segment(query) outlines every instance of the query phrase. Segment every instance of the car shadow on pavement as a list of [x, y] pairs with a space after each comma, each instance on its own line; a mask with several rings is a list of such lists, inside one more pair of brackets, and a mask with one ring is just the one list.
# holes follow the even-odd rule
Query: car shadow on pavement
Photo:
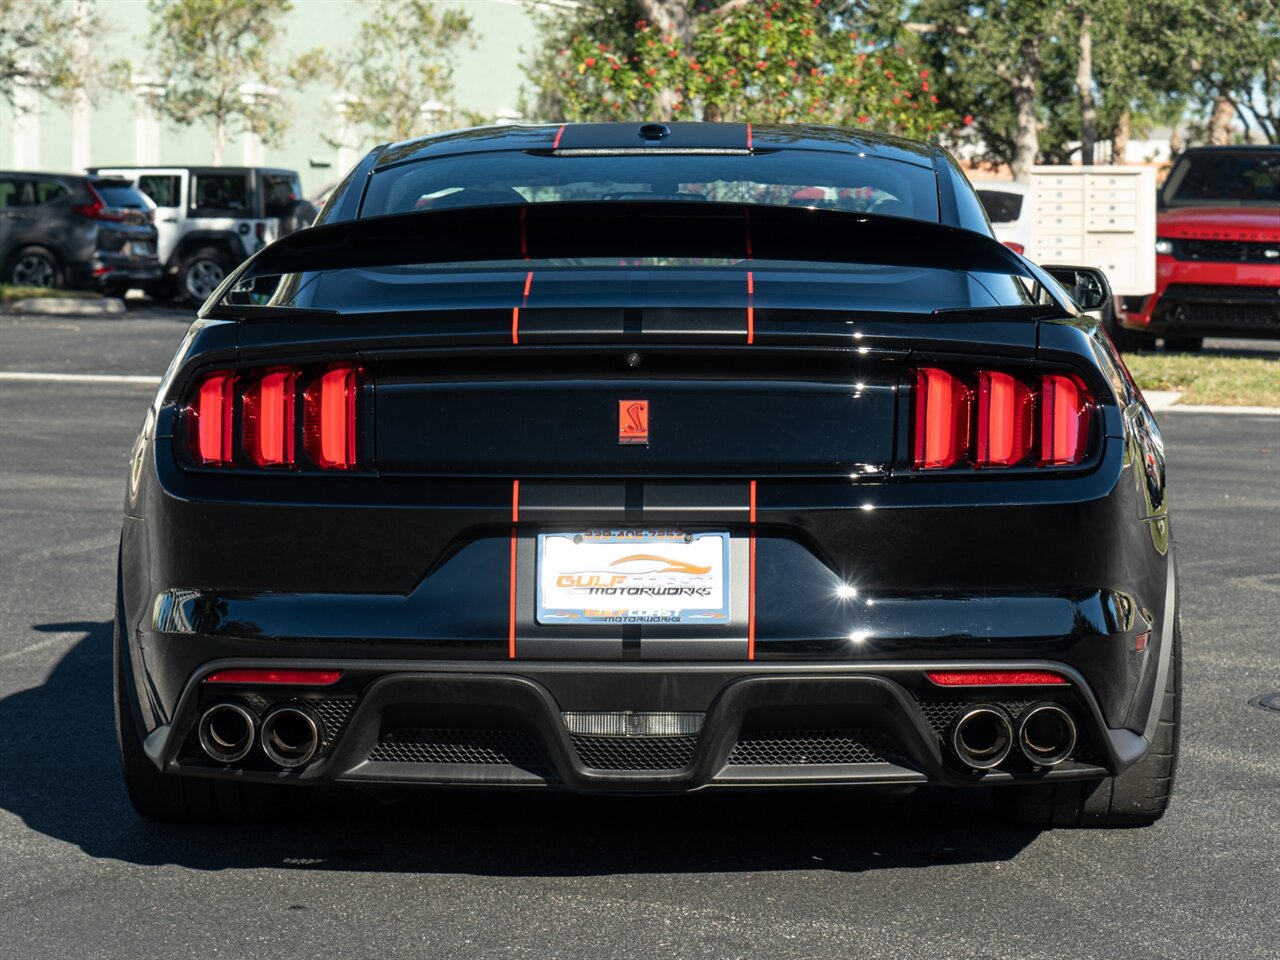
[[300, 792], [298, 817], [271, 825], [184, 827], [152, 824], [137, 817], [125, 796], [115, 745], [111, 685], [112, 623], [105, 622], [37, 624], [40, 633], [85, 632], [85, 636], [55, 666], [43, 684], [0, 699], [0, 807], [23, 820], [31, 830], [77, 846], [90, 856], [146, 865], [171, 864], [202, 870], [254, 867], [505, 876], [584, 876], [608, 874], [805, 870], [857, 871], [1010, 860], [1038, 835], [1036, 830], [1003, 823], [992, 814], [986, 791], [923, 791], [899, 797], [829, 789], [781, 792], [727, 791], [680, 797], [587, 797], [548, 792], [406, 790], [378, 797], [344, 787]]

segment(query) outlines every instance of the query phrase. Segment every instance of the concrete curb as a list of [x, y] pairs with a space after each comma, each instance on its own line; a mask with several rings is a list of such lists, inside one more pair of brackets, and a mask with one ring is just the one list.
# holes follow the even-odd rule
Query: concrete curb
[[1280, 407], [1243, 406], [1202, 405], [1186, 404], [1177, 404], [1166, 408], [1164, 412], [1174, 412], [1224, 414], [1236, 414], [1280, 417]]
[[1143, 396], [1153, 412], [1160, 412], [1171, 408], [1178, 403], [1182, 395], [1180, 391], [1163, 391], [1152, 390], [1143, 392]]
[[55, 316], [122, 316], [127, 312], [123, 299], [106, 297], [94, 298], [68, 298], [36, 297], [16, 300], [9, 303], [4, 309], [4, 313]]

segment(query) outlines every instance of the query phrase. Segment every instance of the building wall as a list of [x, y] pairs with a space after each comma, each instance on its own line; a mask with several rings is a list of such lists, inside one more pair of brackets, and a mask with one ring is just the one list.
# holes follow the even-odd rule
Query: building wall
[[[116, 93], [100, 96], [77, 120], [75, 108], [25, 94], [25, 102], [34, 109], [16, 116], [6, 103], [0, 103], [0, 168], [73, 171], [73, 145], [86, 142], [72, 137], [76, 122], [87, 132], [87, 148], [79, 147], [85, 167], [147, 163], [193, 165], [211, 163], [213, 133], [204, 127], [179, 127], [148, 120], [144, 102], [132, 94]], [[515, 112], [523, 79], [520, 68], [537, 37], [527, 0], [455, 0], [451, 5], [464, 9], [472, 18], [476, 47], [459, 49], [454, 77], [455, 97], [460, 107], [491, 117]], [[294, 118], [281, 146], [269, 148], [249, 138], [232, 137], [224, 147], [224, 164], [266, 164], [299, 170], [305, 191], [310, 195], [339, 179], [351, 163], [380, 140], [373, 131], [356, 131], [345, 150], [336, 149], [323, 139], [337, 136], [340, 119], [332, 98], [340, 92], [314, 85], [301, 91], [281, 89], [281, 108]], [[283, 18], [281, 51], [290, 59], [315, 46], [340, 51], [364, 17], [377, 15], [377, 5], [391, 0], [294, 0], [292, 11]], [[108, 26], [108, 35], [94, 42], [94, 52], [104, 63], [128, 59], [136, 74], [147, 74], [148, 0], [99, 0], [98, 7]]]

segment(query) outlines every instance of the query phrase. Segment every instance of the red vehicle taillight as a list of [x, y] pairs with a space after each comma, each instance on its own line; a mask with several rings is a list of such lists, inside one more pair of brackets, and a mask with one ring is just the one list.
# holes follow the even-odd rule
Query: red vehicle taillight
[[[307, 465], [326, 470], [354, 470], [358, 465], [358, 421], [359, 395], [365, 372], [358, 366], [345, 364], [310, 373], [297, 367], [273, 367], [263, 370], [215, 371], [200, 379], [185, 410], [189, 450], [192, 460], [202, 466], [292, 469]], [[301, 462], [296, 449], [299, 433], [309, 463]], [[301, 428], [298, 419], [299, 408], [302, 412]]]
[[101, 195], [90, 185], [86, 184], [86, 188], [90, 195], [92, 201], [87, 204], [72, 204], [69, 209], [76, 214], [98, 220], [114, 222], [122, 222], [127, 218], [123, 211], [107, 206]]
[[952, 371], [926, 366], [914, 371], [912, 466], [918, 470], [942, 469], [964, 464], [977, 468], [1074, 465], [1083, 461], [1087, 454], [1094, 401], [1082, 380], [1071, 373], [1013, 373], [998, 370]]
[[203, 465], [230, 466], [233, 460], [232, 446], [235, 372], [219, 371], [205, 377], [199, 384], [193, 403], [187, 410], [192, 452], [196, 460]]
[[295, 462], [295, 442], [296, 430], [295, 403], [296, 383], [300, 375], [297, 370], [286, 369], [269, 371], [256, 380], [243, 394], [243, 433], [245, 453], [260, 467], [292, 467]]
[[329, 370], [308, 387], [304, 396], [304, 444], [307, 454], [317, 465], [329, 469], [353, 469], [356, 464], [356, 416], [357, 370], [351, 366]]

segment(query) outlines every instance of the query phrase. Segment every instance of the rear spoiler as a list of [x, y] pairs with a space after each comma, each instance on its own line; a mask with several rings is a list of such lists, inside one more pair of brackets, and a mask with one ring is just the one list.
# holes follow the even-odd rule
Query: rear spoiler
[[[200, 314], [219, 317], [282, 316], [290, 308], [250, 307], [222, 302], [229, 289], [257, 278], [309, 272], [426, 263], [475, 263], [542, 259], [670, 257], [919, 266], [958, 271], [1014, 275], [1039, 283], [1044, 275], [1027, 261], [990, 236], [938, 223], [872, 214], [796, 207], [672, 201], [607, 201], [510, 205], [405, 213], [318, 226], [293, 233], [264, 248], [231, 273]], [[1062, 303], [1058, 311], [1075, 312]]]

